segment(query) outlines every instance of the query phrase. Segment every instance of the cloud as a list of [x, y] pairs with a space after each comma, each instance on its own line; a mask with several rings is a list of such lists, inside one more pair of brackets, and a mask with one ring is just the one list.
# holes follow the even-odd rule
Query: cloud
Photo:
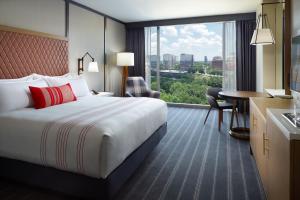
[[[195, 60], [203, 60], [205, 55], [210, 59], [215, 56], [222, 56], [222, 23], [207, 23], [205, 24], [190, 24], [186, 25], [166, 26], [161, 27], [160, 37], [161, 45], [160, 43], [161, 50], [161, 54], [169, 53], [177, 56], [178, 58], [181, 53], [186, 53], [194, 55]], [[151, 32], [151, 53], [154, 54], [156, 53], [157, 46], [156, 42], [157, 36], [156, 32]]]
[[[182, 53], [186, 53], [193, 54], [196, 60], [203, 60], [204, 56], [208, 56], [210, 60], [214, 56], [218, 56], [222, 55], [222, 38], [221, 36], [222, 24], [214, 24], [212, 28], [208, 28], [207, 24], [189, 24], [191, 25], [186, 25], [170, 26], [162, 27], [161, 36], [161, 54], [170, 53], [178, 56]], [[176, 33], [178, 36], [174, 37]]]
[[178, 36], [178, 32], [176, 28], [174, 27], [176, 26], [164, 26], [166, 27], [161, 27], [161, 29], [162, 35], [166, 35], [170, 37], [170, 36], [172, 37], [176, 37]]
[[172, 47], [170, 48], [177, 49], [179, 48], [179, 43], [175, 42], [173, 42], [170, 46]]
[[213, 36], [217, 33], [208, 30], [207, 26], [204, 24], [193, 24], [189, 25], [183, 25], [180, 29], [180, 33], [183, 35], [194, 35], [209, 36]]
[[160, 37], [160, 42], [163, 43], [168, 43], [168, 39], [164, 37]]

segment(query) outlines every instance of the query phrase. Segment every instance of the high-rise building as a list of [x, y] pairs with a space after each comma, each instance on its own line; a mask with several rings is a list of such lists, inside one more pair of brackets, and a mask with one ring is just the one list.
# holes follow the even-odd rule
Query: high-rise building
[[170, 69], [174, 68], [174, 67], [176, 63], [176, 56], [171, 54], [164, 54], [163, 57], [163, 64], [165, 69]]
[[150, 55], [150, 64], [151, 68], [156, 68], [157, 66], [157, 57], [159, 56], [155, 55]]
[[204, 56], [204, 63], [207, 64], [208, 62], [208, 60], [207, 56]]
[[223, 68], [223, 58], [220, 56], [217, 56], [213, 57], [211, 67], [212, 65], [213, 70], [214, 69], [222, 70]]
[[194, 62], [194, 58], [192, 54], [180, 54], [180, 68], [181, 70], [185, 70], [185, 71], [193, 67]]

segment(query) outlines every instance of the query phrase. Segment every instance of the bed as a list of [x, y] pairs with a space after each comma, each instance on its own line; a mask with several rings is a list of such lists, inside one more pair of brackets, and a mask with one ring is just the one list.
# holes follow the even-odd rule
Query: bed
[[[112, 198], [138, 167], [149, 153], [159, 142], [166, 132], [167, 126], [167, 108], [166, 103], [158, 99], [146, 98], [134, 98], [104, 97], [93, 95], [79, 98], [75, 101], [38, 110], [31, 108], [26, 108], [0, 113], [0, 176], [33, 185], [54, 190], [79, 197], [89, 198], [108, 199]], [[15, 78], [28, 75], [33, 72], [50, 75], [61, 75], [68, 71], [67, 58], [67, 40], [59, 38], [6, 27], [0, 27], [0, 45], [6, 45], [11, 47], [0, 53], [0, 78]], [[33, 58], [37, 55], [29, 52], [37, 52], [36, 49], [46, 49], [35, 63]], [[34, 40], [35, 45], [25, 48], [20, 43], [29, 44]], [[22, 63], [22, 68], [15, 62], [10, 61], [16, 59]], [[52, 48], [45, 48], [45, 42]], [[19, 40], [17, 44], [12, 41]], [[12, 66], [10, 69], [4, 66]], [[52, 66], [54, 62], [56, 67]]]

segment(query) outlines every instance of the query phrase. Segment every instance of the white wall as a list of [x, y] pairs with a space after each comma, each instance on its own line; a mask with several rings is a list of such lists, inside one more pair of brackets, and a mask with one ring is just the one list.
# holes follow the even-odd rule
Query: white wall
[[65, 2], [61, 0], [4, 0], [0, 0], [0, 24], [10, 26], [27, 29], [35, 31], [43, 32], [57, 35], [64, 36], [65, 32]]
[[70, 5], [69, 10], [70, 15], [69, 16], [69, 60], [70, 72], [77, 73], [78, 63], [77, 59], [83, 56], [88, 51], [95, 59], [98, 63], [100, 73], [89, 73], [86, 68], [91, 60], [87, 55], [84, 60], [84, 76], [86, 79], [90, 88], [97, 91], [103, 91], [103, 75], [104, 53], [104, 17], [94, 13], [88, 12], [84, 9], [74, 5]]
[[[264, 74], [262, 73], [264, 72], [263, 67], [263, 47], [259, 45], [257, 46], [256, 47], [256, 90], [259, 92], [264, 92], [263, 81]], [[256, 17], [257, 19], [260, 13], [261, 15], [262, 10], [261, 6], [258, 6], [257, 9], [256, 13]]]
[[[82, 56], [87, 50], [95, 58], [99, 65], [100, 73], [89, 73], [85, 71], [84, 75], [91, 89], [102, 91], [103, 89], [103, 80], [104, 36], [104, 17], [74, 5], [70, 4], [69, 14], [69, 67], [71, 72], [77, 73], [77, 59]], [[0, 0], [0, 25], [4, 25], [36, 31], [48, 33], [63, 36], [65, 35], [65, 0]], [[120, 69], [115, 66], [115, 53], [121, 51], [125, 51], [125, 26], [122, 24], [109, 19], [107, 21], [106, 41], [107, 57], [106, 90], [114, 92], [118, 95], [120, 93], [121, 75]], [[85, 68], [90, 60], [86, 57], [84, 64]]]
[[[282, 81], [283, 67], [282, 63], [283, 55], [283, 46], [282, 42], [283, 38], [283, 34], [282, 27], [283, 21], [282, 17], [283, 13], [283, 8], [281, 4], [267, 4], [263, 6], [263, 12], [267, 15], [270, 28], [271, 28], [275, 40], [275, 44], [273, 45], [256, 46], [256, 65], [257, 63], [256, 70], [256, 87], [258, 92], [265, 92], [264, 89], [282, 89], [283, 87]], [[257, 11], [257, 17], [262, 11], [262, 6], [258, 4]], [[268, 2], [273, 2], [273, 0], [269, 0]], [[262, 26], [262, 24], [259, 25]]]
[[107, 21], [107, 40], [106, 44], [107, 62], [107, 68], [106, 66], [107, 72], [107, 82], [106, 80], [107, 85], [106, 90], [111, 91], [115, 91], [116, 95], [120, 95], [121, 93], [121, 84], [122, 72], [122, 68], [116, 66], [116, 53], [119, 52], [125, 51], [126, 39], [126, 34], [125, 36], [126, 31], [124, 25], [109, 19]]

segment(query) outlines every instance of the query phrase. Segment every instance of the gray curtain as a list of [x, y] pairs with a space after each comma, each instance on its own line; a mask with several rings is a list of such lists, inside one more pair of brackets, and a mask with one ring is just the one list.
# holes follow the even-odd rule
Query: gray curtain
[[237, 90], [244, 91], [256, 91], [256, 50], [255, 46], [250, 45], [251, 39], [254, 31], [256, 27], [256, 23], [255, 19], [253, 20], [246, 20], [236, 21], [236, 51], [237, 55], [236, 60]]
[[[251, 20], [244, 20], [236, 21], [236, 50], [237, 54], [236, 61], [236, 77], [237, 77], [236, 81], [237, 91], [256, 91], [256, 47], [251, 45], [250, 44], [253, 33], [256, 27], [256, 20], [255, 19]], [[244, 111], [242, 102], [240, 100], [238, 103], [238, 108], [240, 112]], [[247, 112], [249, 112], [248, 107], [247, 105]]]
[[135, 66], [131, 67], [128, 68], [129, 72], [129, 76], [141, 76], [145, 78], [145, 33], [144, 28], [128, 28], [126, 31], [126, 51], [135, 53], [134, 54], [134, 60]]

